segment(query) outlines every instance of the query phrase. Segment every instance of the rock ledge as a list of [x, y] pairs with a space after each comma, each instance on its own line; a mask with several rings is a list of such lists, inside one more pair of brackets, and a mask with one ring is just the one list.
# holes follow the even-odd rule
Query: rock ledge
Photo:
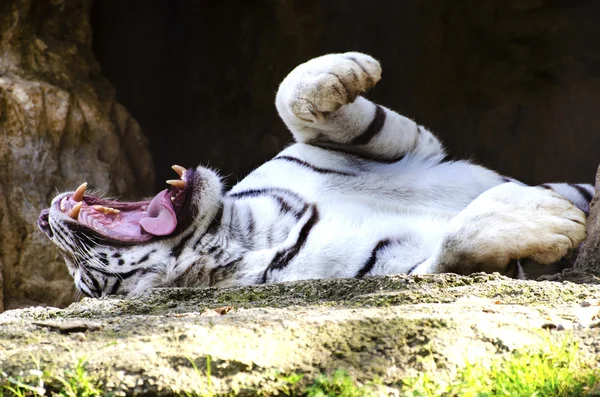
[[[600, 347], [598, 321], [600, 286], [513, 280], [496, 275], [476, 274], [468, 277], [452, 275], [413, 276], [404, 275], [355, 279], [316, 280], [263, 286], [217, 289], [157, 289], [138, 299], [85, 299], [64, 309], [38, 308], [8, 311], [0, 315], [0, 367], [9, 376], [24, 376], [38, 366], [48, 371], [62, 370], [73, 366], [78, 358], [86, 357], [88, 371], [101, 382], [104, 389], [122, 395], [144, 394], [167, 395], [193, 390], [201, 391], [207, 388], [206, 368], [209, 362], [214, 391], [254, 395], [257, 390], [267, 390], [276, 386], [278, 374], [304, 373], [307, 381], [320, 373], [344, 369], [361, 382], [377, 379], [390, 388], [398, 387], [404, 377], [413, 377], [424, 371], [449, 377], [468, 362], [484, 362], [517, 349], [561, 343], [568, 338], [579, 342], [583, 354], [597, 360]], [[224, 306], [235, 306], [223, 316], [212, 309]]]

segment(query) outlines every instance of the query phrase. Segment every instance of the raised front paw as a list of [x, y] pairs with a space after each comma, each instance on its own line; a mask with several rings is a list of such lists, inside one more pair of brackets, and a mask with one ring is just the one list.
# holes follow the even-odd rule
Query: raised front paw
[[559, 194], [542, 188], [522, 186], [512, 183], [506, 183], [488, 190], [476, 199], [451, 222], [451, 228], [446, 241], [447, 255], [453, 259], [445, 261], [452, 267], [458, 266], [475, 267], [470, 271], [503, 271], [511, 260], [529, 258], [541, 264], [549, 264], [558, 261], [579, 245], [586, 237], [586, 219], [584, 213]]
[[312, 123], [322, 121], [329, 114], [336, 111], [342, 106], [352, 102], [360, 95], [375, 85], [381, 78], [381, 67], [378, 61], [368, 55], [356, 52], [350, 52], [342, 54], [330, 54], [313, 59], [295, 68], [284, 80], [281, 84], [277, 96], [277, 105], [281, 113], [283, 107], [301, 120]]

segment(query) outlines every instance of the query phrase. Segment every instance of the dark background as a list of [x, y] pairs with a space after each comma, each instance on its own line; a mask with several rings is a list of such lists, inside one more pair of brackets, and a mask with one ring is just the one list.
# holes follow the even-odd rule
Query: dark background
[[597, 125], [600, 113], [600, 2], [575, 0], [498, 0], [478, 2], [465, 0], [400, 1], [350, 0], [270, 0], [196, 1], [97, 0], [92, 11], [93, 47], [106, 76], [117, 89], [117, 99], [129, 109], [149, 138], [159, 186], [175, 174], [168, 168], [175, 163], [190, 167], [201, 163], [221, 170], [231, 183], [282, 149], [291, 140], [273, 105], [278, 83], [298, 64], [323, 53], [355, 50], [368, 53], [383, 62], [383, 79], [369, 97], [425, 125], [438, 134], [454, 156], [468, 158], [529, 183], [551, 181], [592, 182], [599, 160], [600, 136]]

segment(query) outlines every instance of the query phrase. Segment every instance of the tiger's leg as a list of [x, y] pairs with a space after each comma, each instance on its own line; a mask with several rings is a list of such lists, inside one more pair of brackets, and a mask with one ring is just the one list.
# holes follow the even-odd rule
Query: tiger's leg
[[409, 153], [425, 157], [444, 156], [444, 150], [438, 139], [423, 127], [393, 111], [371, 102], [360, 95], [375, 85], [381, 79], [381, 68], [379, 63], [369, 55], [353, 52], [341, 54], [330, 54], [313, 59], [295, 68], [282, 82], [277, 93], [276, 104], [279, 114], [298, 142], [337, 149], [376, 159], [393, 161]]
[[538, 187], [521, 186], [515, 183], [505, 183], [490, 189], [479, 196], [450, 221], [437, 252], [430, 258], [416, 267], [412, 273], [435, 273], [448, 272], [466, 274], [480, 271], [505, 273], [511, 261], [527, 258], [541, 264], [550, 264], [558, 261], [579, 245], [586, 237], [586, 215], [568, 200], [555, 192]]

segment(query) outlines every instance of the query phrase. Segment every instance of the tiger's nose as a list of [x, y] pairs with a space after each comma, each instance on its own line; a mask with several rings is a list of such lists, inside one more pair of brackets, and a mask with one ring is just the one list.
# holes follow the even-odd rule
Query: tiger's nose
[[48, 238], [52, 238], [53, 237], [53, 233], [50, 227], [49, 222], [49, 209], [45, 209], [41, 211], [41, 212], [38, 219], [37, 224], [41, 231], [45, 233], [48, 237]]

